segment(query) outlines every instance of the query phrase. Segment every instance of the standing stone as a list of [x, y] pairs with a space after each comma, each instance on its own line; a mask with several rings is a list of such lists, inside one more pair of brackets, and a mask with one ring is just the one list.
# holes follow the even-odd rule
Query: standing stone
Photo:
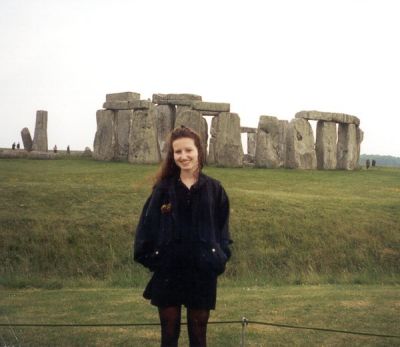
[[177, 106], [177, 114], [175, 122], [175, 128], [182, 126], [182, 125], [186, 127], [190, 128], [196, 132], [200, 136], [202, 144], [204, 156], [206, 156], [207, 150], [207, 140], [208, 134], [206, 134], [207, 128], [206, 124], [203, 123], [207, 121], [202, 117], [200, 112], [189, 109], [184, 110], [178, 113], [178, 108], [185, 106]]
[[287, 132], [286, 162], [285, 167], [287, 168], [312, 169], [316, 169], [316, 155], [314, 145], [314, 138], [311, 126], [307, 120], [300, 118], [295, 118], [290, 121]]
[[96, 131], [93, 149], [93, 157], [98, 160], [102, 160], [109, 161], [114, 159], [118, 150], [117, 138], [115, 128], [115, 112], [111, 110], [98, 110], [96, 113], [97, 127], [97, 131]]
[[259, 121], [256, 140], [255, 165], [258, 167], [276, 168], [279, 167], [280, 161], [278, 149], [279, 143], [279, 122], [276, 117], [268, 116], [260, 116]]
[[209, 149], [207, 159], [207, 164], [211, 165], [216, 164], [215, 154], [216, 146], [217, 127], [218, 125], [218, 117], [213, 117], [211, 123], [210, 134], [211, 136], [209, 145]]
[[278, 123], [279, 127], [278, 144], [277, 151], [278, 149], [279, 167], [284, 167], [286, 159], [286, 142], [287, 134], [289, 123], [287, 120], [279, 120]]
[[177, 107], [176, 105], [176, 118], [178, 118], [181, 114], [182, 113], [186, 111], [192, 110], [191, 106], [178, 105]]
[[47, 152], [48, 150], [47, 126], [48, 118], [48, 111], [38, 110], [36, 114], [36, 121], [34, 135], [33, 144], [32, 149], [35, 151], [42, 151]]
[[317, 122], [316, 137], [316, 145], [317, 167], [319, 169], [336, 169], [337, 163], [337, 139], [336, 122], [329, 122], [321, 120]]
[[216, 134], [216, 140], [214, 144], [214, 158], [216, 165], [224, 167], [243, 167], [243, 152], [241, 140], [240, 119], [238, 115], [234, 113], [223, 112], [212, 120], [217, 119]]
[[357, 164], [359, 161], [360, 156], [361, 142], [362, 142], [364, 137], [364, 133], [358, 125], [356, 128], [357, 150]]
[[256, 147], [256, 133], [247, 133], [247, 149], [248, 155], [252, 156], [250, 157], [255, 157]]
[[159, 149], [160, 149], [161, 159], [165, 159], [168, 149], [166, 146], [168, 134], [173, 130], [176, 116], [176, 110], [175, 106], [171, 105], [156, 105], [156, 118], [157, 134]]
[[146, 110], [138, 110], [134, 112], [132, 119], [129, 137], [129, 154], [128, 159], [130, 163], [145, 164], [159, 163], [160, 159], [161, 159], [160, 154], [157, 137], [156, 116], [156, 110], [154, 106], [152, 106]]
[[358, 165], [358, 161], [357, 154], [358, 150], [356, 125], [352, 124], [340, 123], [338, 130], [337, 156], [337, 169], [351, 170], [355, 169]]
[[129, 135], [131, 119], [132, 119], [134, 111], [132, 110], [120, 110], [115, 112], [115, 124], [116, 130], [117, 152], [116, 159], [123, 160], [123, 161], [128, 159], [129, 147]]
[[203, 159], [203, 163], [206, 163], [207, 159], [207, 152], [208, 134], [208, 127], [207, 120], [203, 117], [201, 117], [201, 125], [200, 136], [202, 141], [203, 151], [203, 155], [204, 155]]
[[21, 130], [21, 136], [24, 148], [27, 151], [32, 151], [33, 142], [31, 136], [29, 129], [26, 127]]

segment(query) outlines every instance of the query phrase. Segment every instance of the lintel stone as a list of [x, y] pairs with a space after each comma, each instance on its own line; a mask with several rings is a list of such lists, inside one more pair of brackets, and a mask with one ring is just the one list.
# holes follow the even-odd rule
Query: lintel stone
[[221, 112], [230, 112], [230, 104], [228, 103], [205, 102], [202, 101], [197, 101], [192, 104], [193, 109], [200, 111], [204, 111]]
[[140, 95], [139, 93], [131, 92], [121, 92], [123, 93], [118, 93], [106, 94], [106, 102], [125, 101], [131, 101], [138, 100], [140, 99]]
[[245, 127], [241, 127], [241, 133], [255, 133], [257, 132], [257, 128]]
[[302, 118], [308, 120], [319, 120], [338, 123], [351, 124], [359, 125], [361, 120], [357, 117], [351, 115], [340, 113], [323, 112], [312, 110], [314, 111], [303, 111], [296, 113], [295, 118]]
[[190, 106], [192, 105], [194, 101], [201, 101], [202, 97], [198, 95], [192, 94], [153, 94], [152, 98], [152, 102], [156, 104], [163, 105], [167, 104], [176, 105]]

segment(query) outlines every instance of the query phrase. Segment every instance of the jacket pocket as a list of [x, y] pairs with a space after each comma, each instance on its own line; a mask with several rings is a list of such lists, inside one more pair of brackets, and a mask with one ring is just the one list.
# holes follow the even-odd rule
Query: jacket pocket
[[216, 241], [211, 243], [199, 243], [196, 250], [195, 259], [196, 266], [200, 271], [205, 272], [210, 272], [216, 275], [220, 275], [225, 271], [226, 263], [228, 258]]

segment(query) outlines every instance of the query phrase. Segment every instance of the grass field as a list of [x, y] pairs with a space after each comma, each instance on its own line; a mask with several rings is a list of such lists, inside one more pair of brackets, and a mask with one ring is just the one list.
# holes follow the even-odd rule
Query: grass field
[[[387, 283], [399, 283], [400, 245], [400, 170], [387, 168], [353, 171], [317, 171], [249, 169], [225, 169], [208, 167], [205, 172], [221, 181], [229, 194], [231, 202], [231, 233], [234, 240], [232, 260], [225, 275], [233, 283], [251, 282], [255, 285], [260, 284]], [[98, 162], [90, 159], [79, 159], [44, 161], [2, 159], [0, 163], [0, 233], [2, 241], [0, 247], [0, 285], [11, 287], [29, 286], [59, 288], [67, 284], [95, 280], [105, 280], [111, 285], [128, 286], [143, 285], [147, 272], [131, 261], [131, 245], [135, 227], [143, 204], [150, 191], [152, 177], [157, 166], [132, 165], [125, 163]]]
[[[399, 335], [400, 297], [400, 169], [382, 168], [348, 172], [251, 169], [225, 169], [209, 167], [204, 172], [222, 181], [231, 200], [231, 231], [234, 242], [232, 259], [220, 281], [217, 309], [211, 316], [211, 321], [241, 320], [243, 315], [251, 321], [258, 321], [393, 335]], [[149, 273], [131, 261], [131, 246], [137, 221], [143, 204], [151, 189], [151, 181], [157, 167], [122, 163], [97, 162], [90, 159], [73, 158], [49, 161], [0, 159], [0, 323], [116, 323], [157, 322], [157, 312], [140, 296]], [[121, 328], [29, 328], [0, 326], [0, 346], [156, 346], [159, 342], [159, 327]], [[400, 339], [372, 337], [264, 326], [250, 323], [246, 330], [246, 346], [400, 346]], [[209, 346], [239, 346], [241, 336], [241, 324], [210, 325], [208, 333]], [[183, 326], [181, 346], [187, 345], [187, 333]]]
[[[399, 286], [353, 285], [294, 286], [274, 287], [266, 286], [234, 287], [222, 285], [219, 290], [217, 310], [212, 312], [210, 321], [240, 321], [244, 315], [250, 321], [286, 324], [389, 335], [400, 335], [399, 326], [400, 301]], [[0, 298], [0, 323], [32, 323], [41, 324], [50, 323], [57, 324], [158, 323], [157, 310], [141, 297], [141, 289], [104, 288], [80, 289], [42, 290], [35, 289], [25, 290], [2, 290]], [[62, 328], [0, 327], [0, 342], [3, 346], [157, 346], [159, 342], [159, 326], [150, 327], [66, 327]], [[388, 338], [352, 335], [339, 333], [292, 329], [258, 325], [250, 323], [245, 330], [245, 346], [400, 346], [400, 338]], [[217, 346], [226, 347], [239, 346], [241, 339], [241, 323], [210, 325], [208, 329], [208, 342], [210, 347]], [[180, 346], [188, 346], [186, 327], [182, 326]], [[182, 322], [186, 321], [184, 313]]]

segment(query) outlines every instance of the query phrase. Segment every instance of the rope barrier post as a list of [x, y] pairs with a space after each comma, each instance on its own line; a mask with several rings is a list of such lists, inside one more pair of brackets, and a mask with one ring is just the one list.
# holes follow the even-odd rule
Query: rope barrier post
[[241, 342], [241, 347], [245, 347], [245, 329], [248, 324], [248, 321], [246, 317], [242, 317], [241, 323], [242, 325]]

